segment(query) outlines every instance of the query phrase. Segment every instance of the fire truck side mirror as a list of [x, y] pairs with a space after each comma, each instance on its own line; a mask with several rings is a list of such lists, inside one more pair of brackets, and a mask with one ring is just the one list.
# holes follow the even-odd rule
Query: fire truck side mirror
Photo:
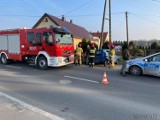
[[63, 37], [63, 34], [61, 34], [61, 37]]

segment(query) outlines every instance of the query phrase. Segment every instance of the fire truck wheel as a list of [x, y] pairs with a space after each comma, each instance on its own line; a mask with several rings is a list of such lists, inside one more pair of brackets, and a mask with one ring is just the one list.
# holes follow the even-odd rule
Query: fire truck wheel
[[46, 70], [48, 68], [47, 59], [44, 57], [42, 56], [38, 58], [37, 64], [38, 68], [42, 70]]
[[1, 56], [1, 60], [2, 64], [8, 64], [8, 62], [7, 58], [5, 54], [2, 54]]

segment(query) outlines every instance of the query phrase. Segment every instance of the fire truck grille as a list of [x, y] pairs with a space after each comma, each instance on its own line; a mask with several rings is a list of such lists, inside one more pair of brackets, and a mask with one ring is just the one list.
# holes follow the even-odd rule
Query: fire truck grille
[[65, 55], [72, 54], [72, 51], [70, 50], [68, 51], [63, 51], [62, 54]]

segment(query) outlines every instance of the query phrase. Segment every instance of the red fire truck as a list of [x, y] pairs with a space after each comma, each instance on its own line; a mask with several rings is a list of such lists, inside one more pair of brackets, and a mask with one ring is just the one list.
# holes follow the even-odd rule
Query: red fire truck
[[7, 64], [11, 61], [26, 61], [27, 63], [36, 65], [39, 69], [46, 69], [49, 67], [47, 66], [53, 67], [57, 67], [62, 66], [73, 63], [74, 61], [74, 49], [73, 40], [70, 30], [69, 32], [66, 28], [60, 27], [55, 27], [50, 28], [46, 28], [28, 29], [15, 29], [1, 30], [0, 33], [0, 59], [2, 64]]

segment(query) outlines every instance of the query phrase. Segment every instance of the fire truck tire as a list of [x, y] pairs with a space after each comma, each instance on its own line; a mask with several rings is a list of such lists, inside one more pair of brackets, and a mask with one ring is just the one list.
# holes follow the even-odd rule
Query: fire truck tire
[[38, 68], [42, 70], [46, 70], [48, 67], [48, 65], [46, 57], [42, 56], [41, 55], [38, 59], [37, 64]]
[[1, 60], [2, 64], [8, 64], [8, 60], [5, 54], [2, 54], [1, 56]]

